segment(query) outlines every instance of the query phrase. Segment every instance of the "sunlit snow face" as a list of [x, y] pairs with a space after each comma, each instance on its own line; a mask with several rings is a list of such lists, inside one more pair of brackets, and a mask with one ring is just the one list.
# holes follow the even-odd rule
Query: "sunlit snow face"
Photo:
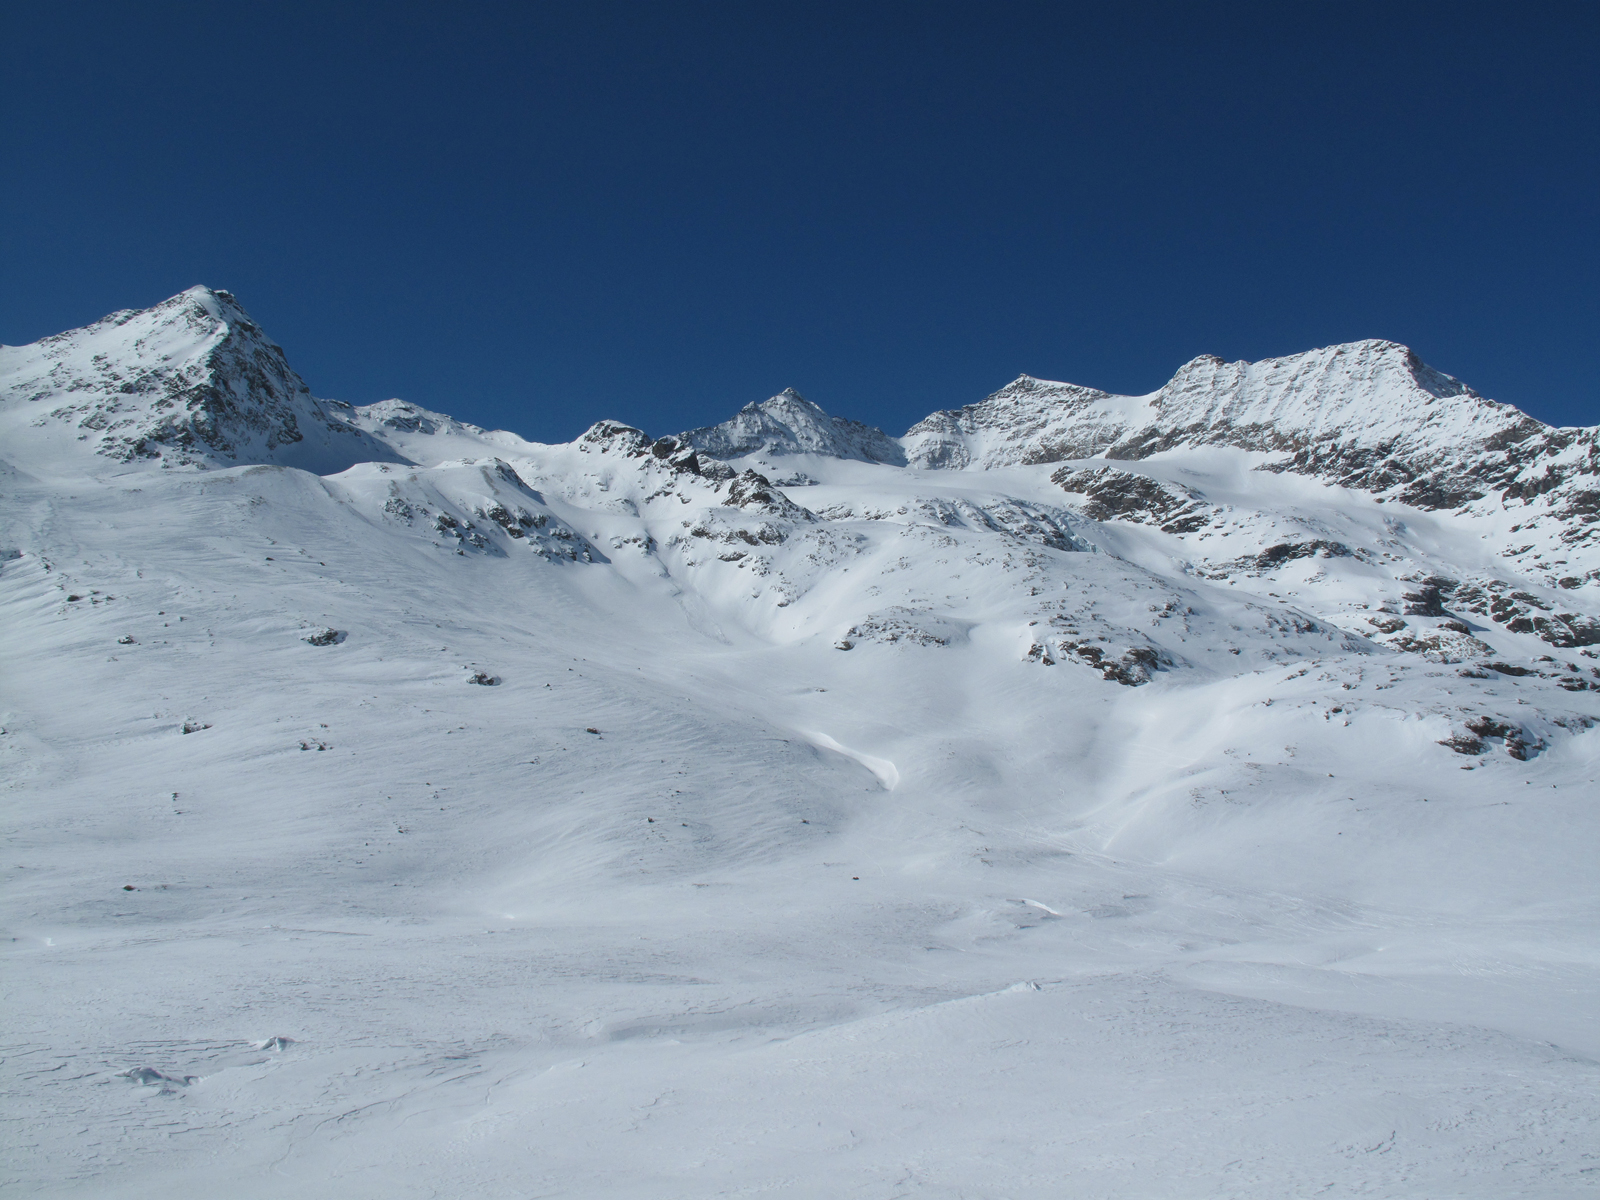
[[[1494, 450], [1480, 431], [1507, 417], [1385, 343], [1360, 343], [1264, 364], [1191, 363], [1161, 392], [1133, 399], [1028, 378], [894, 440], [785, 394], [708, 429], [662, 439], [607, 421], [570, 445], [541, 446], [395, 401], [353, 410], [218, 366], [246, 389], [242, 428], [283, 398], [342, 452], [318, 467], [303, 444], [161, 442], [124, 462], [80, 427], [93, 411], [135, 430], [165, 420], [148, 393], [107, 387], [159, 346], [172, 373], [204, 376], [225, 338], [254, 339], [231, 299], [211, 293], [1, 355], [0, 449], [0, 597], [11, 633], [0, 741], [13, 808], [10, 911], [18, 1179], [41, 1192], [279, 1195], [283, 1178], [339, 1178], [342, 1196], [541, 1192], [612, 1196], [790, 1189], [796, 1194], [1153, 1195], [1181, 1177], [1275, 1195], [1317, 1186], [1401, 1194], [1544, 1194], [1582, 1173], [1592, 1121], [1592, 874], [1600, 573], [1577, 473], [1527, 496], [1506, 491], [1573, 459], [1582, 437], [1549, 430]], [[1413, 487], [1451, 470], [1484, 496], [1441, 507]]]

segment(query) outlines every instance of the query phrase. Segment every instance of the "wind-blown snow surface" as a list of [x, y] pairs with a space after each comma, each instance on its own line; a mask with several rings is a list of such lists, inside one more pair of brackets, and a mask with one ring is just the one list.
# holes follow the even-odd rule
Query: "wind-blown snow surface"
[[[229, 296], [202, 290], [0, 357], [5, 670], [1, 744], [8, 798], [7, 1190], [20, 1195], [142, 1197], [1262, 1196], [1557, 1197], [1593, 1195], [1600, 1179], [1596, 877], [1600, 566], [1583, 498], [1593, 430], [1527, 432], [1560, 479], [1529, 495], [1461, 437], [1479, 416], [1439, 407], [1479, 498], [1430, 507], [1241, 436], [1188, 432], [1126, 399], [1039, 384], [1030, 412], [939, 414], [897, 444], [783, 396], [720, 427], [662, 440], [607, 422], [567, 446], [536, 445], [393, 401], [360, 410], [313, 398]], [[1255, 363], [1229, 429], [1269, 420], [1351, 460], [1361, 429], [1327, 430], [1325, 389], [1306, 410], [1261, 409], [1249, 380], [1283, 373]], [[1416, 479], [1435, 448], [1422, 418], [1377, 440]], [[1107, 459], [1106, 447], [1150, 427], [1165, 448]], [[1489, 404], [1416, 368], [1440, 404]], [[941, 465], [924, 454], [930, 422], [964, 452]]]

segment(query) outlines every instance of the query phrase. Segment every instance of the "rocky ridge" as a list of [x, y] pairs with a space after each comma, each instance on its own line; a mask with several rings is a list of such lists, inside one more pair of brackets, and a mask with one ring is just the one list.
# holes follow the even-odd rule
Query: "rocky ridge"
[[[1092, 458], [1129, 464], [1178, 450], [1227, 447], [1260, 455], [1256, 469], [1302, 475], [1426, 511], [1455, 510], [1481, 515], [1515, 509], [1520, 518], [1510, 532], [1545, 531], [1553, 535], [1552, 551], [1594, 548], [1600, 516], [1600, 429], [1548, 427], [1513, 407], [1486, 399], [1463, 383], [1428, 366], [1404, 345], [1373, 339], [1250, 364], [1202, 356], [1183, 366], [1161, 390], [1144, 397], [1124, 397], [1024, 376], [975, 406], [930, 415], [903, 438], [911, 466], [972, 469]], [[1524, 539], [1513, 553], [1540, 548]]]
[[362, 461], [392, 461], [398, 457], [391, 448], [355, 426], [349, 405], [317, 400], [277, 347], [229, 293], [196, 286], [149, 309], [118, 311], [85, 328], [49, 337], [27, 347], [0, 347], [0, 390], [9, 400], [8, 437], [27, 438], [30, 429], [63, 428], [113, 462], [157, 461], [166, 467], [194, 468], [272, 462], [328, 473]]

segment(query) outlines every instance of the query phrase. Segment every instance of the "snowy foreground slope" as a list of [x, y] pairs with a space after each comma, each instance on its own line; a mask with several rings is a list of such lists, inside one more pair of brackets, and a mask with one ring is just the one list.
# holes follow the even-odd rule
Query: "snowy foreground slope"
[[1377, 341], [1250, 365], [1199, 359], [1149, 398], [1026, 379], [895, 439], [785, 393], [715, 426], [661, 439], [604, 421], [569, 445], [537, 445], [394, 401], [358, 409], [315, 397], [230, 295], [200, 289], [0, 356], [0, 600], [6, 650], [0, 707], [8, 837], [4, 1190], [15, 1195], [114, 1197], [1577, 1197], [1600, 1192], [1600, 948], [1595, 857], [1600, 821], [1600, 458], [1594, 429], [1552, 430]]

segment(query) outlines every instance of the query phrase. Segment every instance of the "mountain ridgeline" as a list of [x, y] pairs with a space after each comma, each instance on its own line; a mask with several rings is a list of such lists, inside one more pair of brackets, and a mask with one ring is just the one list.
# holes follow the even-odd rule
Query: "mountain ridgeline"
[[[975, 405], [930, 414], [901, 437], [828, 413], [790, 389], [714, 425], [660, 438], [602, 420], [563, 450], [490, 431], [396, 400], [360, 407], [317, 398], [232, 295], [199, 286], [146, 310], [117, 312], [86, 328], [0, 351], [1, 418], [15, 468], [59, 477], [154, 468], [178, 472], [261, 465], [301, 468], [330, 479], [379, 468], [410, 471], [415, 482], [483, 460], [484, 502], [461, 510], [389, 494], [385, 513], [427, 512], [458, 549], [489, 549], [491, 532], [559, 558], [606, 559], [569, 513], [533, 513], [550, 493], [581, 503], [601, 478], [629, 462], [639, 541], [655, 553], [706, 538], [729, 546], [715, 558], [756, 574], [786, 608], [850, 555], [839, 548], [874, 506], [838, 490], [850, 481], [914, 493], [893, 515], [907, 523], [964, 529], [1014, 549], [1020, 537], [1063, 552], [1093, 548], [1185, 580], [1242, 582], [1337, 559], [1404, 583], [1394, 601], [1425, 594], [1444, 620], [1486, 619], [1559, 648], [1600, 642], [1594, 599], [1600, 592], [1600, 429], [1548, 427], [1512, 407], [1486, 399], [1394, 342], [1363, 341], [1250, 364], [1197, 357], [1154, 394], [1132, 397], [1023, 376]], [[1133, 639], [1110, 660], [1032, 642], [1033, 659], [1077, 658], [1133, 682], [1190, 656]], [[824, 541], [806, 565], [765, 560], [758, 552], [790, 542], [799, 530]], [[706, 515], [663, 533], [648, 517], [667, 492]], [[889, 619], [862, 611], [835, 641], [857, 643], [850, 630], [916, 627], [919, 603]], [[1389, 638], [1450, 657], [1450, 636], [1472, 638], [1468, 627]], [[1350, 519], [1358, 513], [1385, 536], [1351, 534]], [[723, 528], [733, 514], [761, 517], [756, 528]], [[660, 564], [671, 575], [697, 564], [694, 554]], [[922, 621], [948, 632], [948, 612]], [[1427, 551], [1408, 529], [1426, 525]], [[581, 464], [574, 478], [549, 463]], [[1363, 637], [1385, 632], [1361, 623]]]
[[[811, 454], [921, 469], [978, 469], [1090, 459], [1134, 463], [1174, 450], [1225, 447], [1262, 455], [1257, 469], [1299, 474], [1426, 510], [1463, 509], [1481, 502], [1522, 505], [1531, 521], [1571, 522], [1566, 541], [1584, 540], [1600, 513], [1600, 427], [1558, 429], [1481, 395], [1392, 342], [1369, 340], [1253, 363], [1196, 357], [1154, 394], [1134, 398], [1024, 375], [975, 405], [930, 414], [897, 439], [862, 423], [828, 414], [793, 390], [746, 406], [726, 422], [677, 435], [679, 443], [713, 459]], [[393, 450], [358, 428], [350, 405], [316, 399], [276, 346], [229, 293], [196, 287], [147, 310], [117, 312], [88, 327], [4, 351], [4, 396], [74, 428], [105, 457], [194, 467], [269, 462], [323, 469], [387, 459]]]
[[0, 606], [8, 635], [0, 745], [8, 834], [9, 1181], [18, 1194], [280, 1197], [296, 1181], [339, 1180], [339, 1196], [940, 1196], [1349, 1195], [1570, 1198], [1593, 1194], [1597, 1075], [1594, 855], [1600, 747], [1600, 490], [1595, 429], [1551, 429], [1376, 340], [1249, 364], [1196, 358], [1153, 395], [1130, 397], [1027, 377], [893, 437], [784, 391], [712, 426], [662, 436], [603, 419], [566, 444], [540, 444], [394, 399], [360, 407], [316, 397], [233, 296], [201, 288], [0, 354]]

